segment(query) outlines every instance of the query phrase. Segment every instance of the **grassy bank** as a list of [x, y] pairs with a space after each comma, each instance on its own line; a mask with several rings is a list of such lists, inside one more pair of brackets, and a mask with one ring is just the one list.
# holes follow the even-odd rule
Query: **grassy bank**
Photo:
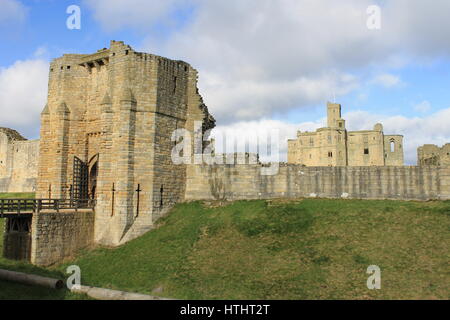
[[[218, 207], [198, 202], [177, 205], [168, 217], [162, 219], [157, 229], [118, 248], [103, 248], [81, 253], [77, 259], [49, 269], [41, 269], [36, 271], [62, 275], [68, 265], [75, 264], [81, 267], [83, 284], [183, 299], [448, 299], [450, 290], [449, 254], [450, 202], [417, 202], [309, 199], [294, 201], [241, 201]], [[381, 269], [381, 290], [367, 290], [368, 265], [378, 265]], [[0, 263], [14, 269], [35, 267], [0, 259]]]
[[[291, 202], [244, 201], [236, 202], [225, 207], [210, 208], [198, 202], [178, 205], [156, 230], [117, 249], [99, 249], [85, 254], [70, 263], [81, 266], [83, 282], [93, 285], [152, 294], [160, 292], [164, 296], [187, 299], [448, 299], [450, 290], [448, 263], [449, 257], [450, 202], [432, 202], [422, 203], [389, 201], [321, 200], [316, 199]], [[382, 289], [375, 291], [366, 289], [368, 265], [379, 265], [382, 273]]]

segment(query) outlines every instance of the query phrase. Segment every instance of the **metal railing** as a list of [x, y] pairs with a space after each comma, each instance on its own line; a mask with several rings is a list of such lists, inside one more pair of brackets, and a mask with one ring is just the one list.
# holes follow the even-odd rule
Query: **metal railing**
[[5, 215], [28, 215], [39, 212], [43, 210], [49, 210], [58, 212], [61, 210], [69, 209], [73, 209], [76, 211], [79, 209], [91, 209], [95, 207], [95, 200], [89, 199], [82, 200], [60, 199], [0, 199], [0, 217], [3, 217]]

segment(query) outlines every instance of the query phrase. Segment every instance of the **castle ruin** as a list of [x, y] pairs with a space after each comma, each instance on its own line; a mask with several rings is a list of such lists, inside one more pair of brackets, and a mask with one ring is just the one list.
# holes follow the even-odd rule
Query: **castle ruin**
[[304, 165], [305, 166], [402, 166], [404, 163], [403, 140], [403, 136], [399, 135], [384, 135], [382, 124], [376, 124], [373, 130], [353, 131], [347, 131], [345, 124], [345, 120], [341, 118], [341, 104], [327, 103], [327, 127], [321, 128], [313, 132], [303, 132], [299, 131], [296, 139], [288, 140], [288, 163]]
[[[103, 49], [93, 54], [66, 54], [50, 63], [47, 104], [41, 114], [40, 141], [27, 141], [12, 129], [0, 129], [0, 188], [0, 192], [36, 192], [37, 209], [19, 218], [15, 212], [0, 213], [0, 218], [7, 218], [4, 245], [6, 256], [30, 260], [35, 265], [50, 265], [74, 254], [79, 249], [94, 244], [117, 246], [140, 236], [153, 228], [156, 221], [179, 202], [197, 200], [230, 200], [315, 197], [334, 198], [420, 200], [450, 200], [450, 167], [440, 160], [439, 165], [403, 166], [403, 136], [384, 135], [382, 125], [376, 124], [374, 130], [353, 132], [345, 130], [345, 122], [341, 117], [341, 105], [328, 104], [328, 126], [313, 133], [299, 133], [297, 139], [289, 141], [289, 164], [280, 163], [277, 171], [270, 175], [260, 174], [267, 164], [259, 163], [257, 155], [245, 155], [243, 163], [223, 164], [189, 163], [175, 164], [172, 160], [172, 152], [179, 141], [172, 136], [175, 130], [184, 129], [193, 136], [206, 134], [216, 124], [197, 89], [197, 71], [185, 62], [172, 60], [151, 54], [137, 52], [122, 42], [112, 41], [109, 49]], [[194, 148], [188, 151], [201, 158], [203, 151]], [[58, 208], [60, 201], [72, 204], [69, 208]], [[78, 208], [82, 200], [96, 205]], [[43, 203], [52, 204], [44, 208], [40, 207]]]
[[95, 242], [108, 245], [117, 245], [134, 238], [151, 229], [155, 221], [184, 198], [186, 167], [173, 164], [171, 154], [174, 144], [171, 138], [174, 130], [182, 128], [194, 131], [194, 121], [202, 121], [204, 131], [214, 127], [215, 121], [204, 104], [197, 88], [197, 71], [185, 62], [172, 60], [150, 54], [137, 52], [122, 42], [112, 41], [109, 49], [103, 49], [93, 54], [68, 54], [51, 62], [47, 105], [41, 115], [41, 140], [36, 198], [52, 198], [96, 199]]
[[422, 146], [418, 148], [418, 159], [417, 161], [418, 165], [424, 166], [428, 165], [435, 166], [450, 166], [450, 144], [448, 143], [441, 147], [436, 146], [438, 145], [427, 144]]

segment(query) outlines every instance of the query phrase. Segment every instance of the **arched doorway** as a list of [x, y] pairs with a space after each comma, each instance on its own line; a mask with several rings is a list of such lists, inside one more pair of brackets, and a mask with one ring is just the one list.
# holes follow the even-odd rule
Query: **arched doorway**
[[98, 176], [98, 165], [99, 155], [97, 154], [91, 158], [88, 165], [89, 165], [89, 198], [91, 199], [95, 199], [96, 197], [97, 178]]

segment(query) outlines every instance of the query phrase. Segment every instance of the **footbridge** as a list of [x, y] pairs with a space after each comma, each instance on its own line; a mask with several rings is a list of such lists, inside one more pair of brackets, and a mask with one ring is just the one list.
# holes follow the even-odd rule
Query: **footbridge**
[[95, 201], [90, 199], [83, 200], [63, 199], [0, 199], [0, 218], [16, 218], [29, 216], [44, 210], [47, 211], [51, 211], [60, 212], [60, 210], [73, 210], [78, 211], [78, 209], [93, 209], [95, 205]]
[[95, 200], [89, 199], [0, 199], [0, 218], [6, 218], [3, 240], [3, 256], [8, 259], [21, 260], [27, 260], [40, 265], [48, 265], [60, 260], [92, 242], [93, 233]]

